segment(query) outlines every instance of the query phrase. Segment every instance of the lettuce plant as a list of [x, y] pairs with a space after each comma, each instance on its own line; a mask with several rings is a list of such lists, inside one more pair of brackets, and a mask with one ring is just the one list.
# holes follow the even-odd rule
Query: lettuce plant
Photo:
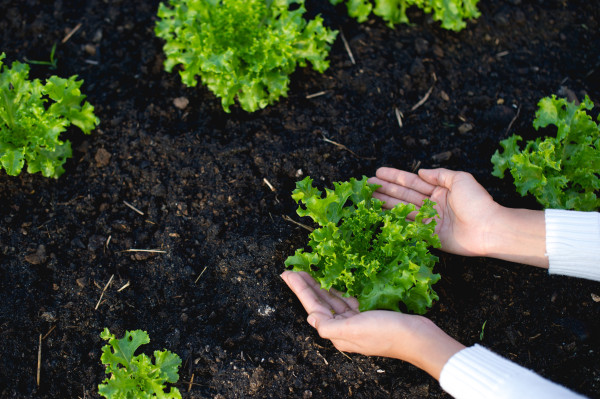
[[67, 79], [51, 76], [44, 85], [37, 79], [29, 80], [29, 66], [16, 61], [9, 68], [1, 62], [5, 57], [4, 52], [0, 57], [0, 168], [4, 168], [9, 175], [16, 176], [20, 173], [27, 161], [27, 172], [32, 173], [41, 172], [43, 176], [57, 178], [65, 172], [63, 165], [72, 154], [70, 142], [60, 140], [59, 136], [72, 124], [81, 129], [87, 135], [98, 125], [99, 121], [94, 114], [94, 108], [86, 101], [80, 90], [83, 81], [74, 76]]
[[304, 67], [309, 61], [315, 70], [322, 72], [330, 65], [326, 59], [337, 32], [324, 27], [320, 15], [307, 22], [303, 17], [305, 11], [304, 0], [169, 0], [168, 6], [161, 2], [158, 12], [159, 19], [155, 28], [156, 35], [166, 41], [163, 47], [166, 58], [164, 65], [167, 72], [171, 72], [176, 65], [181, 65], [180, 75], [185, 86], [196, 86], [198, 77], [221, 101], [225, 112], [237, 100], [242, 108], [249, 112], [264, 108], [287, 94], [290, 75], [298, 65]]
[[500, 142], [504, 152], [496, 151], [491, 160], [494, 165], [493, 175], [503, 179], [505, 170], [509, 170], [514, 179], [514, 183], [519, 193], [523, 196], [529, 193], [535, 196], [539, 203], [548, 208], [570, 209], [584, 211], [595, 211], [600, 209], [600, 145], [600, 127], [586, 111], [591, 110], [595, 104], [586, 96], [584, 101], [578, 105], [553, 95], [540, 100], [533, 125], [536, 130], [553, 124], [557, 129], [556, 137], [537, 138], [528, 142], [522, 151], [518, 144], [522, 137], [514, 135]]
[[410, 23], [405, 11], [412, 6], [416, 6], [428, 13], [433, 13], [433, 20], [441, 22], [442, 28], [455, 31], [461, 31], [466, 25], [465, 20], [479, 17], [480, 13], [477, 8], [477, 4], [479, 0], [373, 0], [329, 0], [334, 5], [345, 2], [348, 10], [348, 14], [360, 22], [364, 22], [372, 12], [386, 21], [392, 29], [396, 23]]
[[127, 331], [122, 339], [117, 339], [106, 327], [100, 335], [102, 339], [107, 340], [108, 344], [102, 348], [101, 362], [106, 366], [106, 374], [113, 374], [98, 386], [99, 394], [108, 399], [148, 399], [152, 398], [175, 399], [181, 399], [181, 394], [177, 388], [171, 387], [169, 392], [165, 392], [166, 382], [175, 383], [179, 380], [178, 370], [181, 364], [181, 360], [179, 356], [167, 350], [154, 352], [155, 363], [146, 354], [134, 355], [135, 351], [142, 345], [150, 342], [147, 332], [141, 330]]
[[403, 302], [408, 310], [423, 315], [438, 297], [432, 287], [440, 278], [440, 274], [435, 274], [431, 271], [438, 258], [429, 252], [428, 247], [440, 247], [440, 241], [434, 230], [436, 225], [434, 203], [426, 199], [412, 222], [406, 219], [408, 214], [417, 209], [413, 204], [400, 204], [390, 210], [382, 210], [382, 202], [371, 196], [378, 186], [369, 184], [366, 177], [359, 180], [353, 178], [348, 182], [334, 183], [334, 190], [327, 189], [324, 198], [320, 191], [312, 186], [312, 179], [308, 177], [296, 183], [292, 198], [298, 203], [302, 203], [296, 212], [301, 216], [309, 216], [320, 226], [309, 235], [312, 253], [299, 249], [285, 261], [285, 265], [296, 271], [308, 272], [326, 289], [334, 288], [358, 299], [361, 311], [376, 309], [400, 310], [399, 303]]

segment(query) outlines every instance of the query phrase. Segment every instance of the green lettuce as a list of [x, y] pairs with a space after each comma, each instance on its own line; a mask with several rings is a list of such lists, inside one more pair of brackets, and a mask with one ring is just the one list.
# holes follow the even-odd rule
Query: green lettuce
[[63, 165], [72, 154], [70, 142], [60, 140], [59, 136], [72, 124], [82, 130], [84, 134], [89, 134], [100, 122], [95, 115], [93, 106], [83, 100], [87, 97], [81, 94], [80, 87], [84, 83], [75, 76], [65, 79], [53, 75], [43, 84], [37, 79], [29, 80], [29, 65], [14, 61], [10, 68], [1, 62], [6, 56], [3, 52], [0, 56], [0, 169], [4, 168], [7, 174], [14, 176], [19, 175], [27, 161], [27, 172], [32, 173], [41, 172], [43, 176], [57, 178], [65, 172]]
[[441, 22], [442, 28], [455, 31], [459, 31], [466, 27], [465, 19], [471, 19], [479, 17], [480, 13], [477, 7], [478, 0], [369, 0], [329, 0], [334, 5], [345, 2], [348, 10], [348, 14], [360, 22], [365, 22], [372, 12], [387, 22], [389, 26], [393, 28], [395, 24], [404, 23], [408, 25], [409, 21], [405, 11], [411, 6], [415, 6], [427, 13], [432, 13], [435, 21]]
[[600, 142], [600, 127], [587, 112], [595, 106], [587, 96], [579, 105], [553, 95], [540, 100], [533, 125], [536, 130], [552, 125], [557, 128], [556, 137], [537, 138], [527, 142], [525, 148], [521, 150], [518, 143], [523, 137], [514, 135], [500, 142], [504, 152], [496, 151], [491, 160], [494, 165], [492, 175], [502, 178], [507, 168], [513, 177], [518, 192], [523, 196], [531, 194], [546, 208], [570, 209], [582, 211], [597, 211], [600, 207]]
[[349, 182], [334, 183], [334, 190], [327, 189], [324, 198], [320, 191], [312, 186], [312, 179], [308, 177], [296, 183], [292, 198], [301, 205], [296, 212], [301, 216], [308, 216], [320, 226], [309, 235], [312, 253], [299, 249], [285, 261], [285, 265], [296, 271], [308, 272], [326, 289], [334, 288], [358, 299], [361, 311], [376, 309], [386, 309], [400, 311], [399, 303], [403, 302], [408, 310], [423, 315], [438, 297], [432, 287], [441, 277], [433, 272], [433, 266], [439, 259], [429, 252], [428, 247], [440, 247], [439, 237], [434, 233], [436, 224], [435, 217], [437, 213], [431, 201], [425, 200], [412, 222], [406, 219], [407, 215], [417, 209], [413, 204], [399, 204], [391, 210], [382, 210], [382, 202], [371, 196], [378, 186], [368, 183], [366, 176], [359, 180], [351, 178]]
[[106, 367], [106, 373], [112, 376], [106, 379], [98, 386], [99, 394], [108, 399], [148, 399], [152, 398], [171, 399], [181, 399], [181, 394], [177, 388], [171, 387], [169, 392], [165, 392], [167, 382], [174, 383], [179, 379], [178, 370], [181, 364], [181, 360], [179, 356], [167, 350], [154, 352], [155, 363], [145, 354], [134, 356], [135, 351], [142, 345], [150, 342], [147, 332], [141, 330], [127, 331], [122, 339], [117, 339], [106, 327], [101, 334], [101, 338], [109, 342], [102, 349], [101, 361]]
[[326, 58], [337, 33], [324, 27], [320, 15], [307, 22], [303, 17], [305, 11], [304, 0], [170, 0], [168, 6], [161, 2], [158, 12], [159, 19], [155, 28], [155, 34], [166, 41], [163, 47], [166, 58], [164, 65], [168, 73], [181, 64], [180, 76], [185, 85], [193, 87], [197, 85], [197, 76], [221, 101], [225, 112], [237, 100], [244, 111], [252, 112], [272, 104], [287, 93], [291, 74], [298, 66], [305, 67], [309, 61], [315, 70], [322, 72], [330, 66]]

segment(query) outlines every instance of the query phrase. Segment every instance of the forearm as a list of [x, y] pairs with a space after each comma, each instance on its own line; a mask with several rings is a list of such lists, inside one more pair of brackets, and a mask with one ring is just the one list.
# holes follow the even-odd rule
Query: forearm
[[518, 209], [499, 207], [495, 213], [484, 236], [485, 244], [485, 256], [548, 269], [548, 258], [546, 254], [546, 233], [544, 212], [525, 209]]

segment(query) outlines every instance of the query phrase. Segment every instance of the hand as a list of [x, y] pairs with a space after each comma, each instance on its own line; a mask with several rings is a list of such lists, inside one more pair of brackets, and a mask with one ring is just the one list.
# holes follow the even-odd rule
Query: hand
[[546, 248], [545, 216], [543, 211], [507, 208], [496, 203], [485, 189], [469, 173], [453, 171], [445, 169], [419, 170], [418, 175], [391, 168], [380, 168], [369, 182], [383, 186], [374, 193], [375, 197], [385, 202], [384, 207], [391, 208], [400, 202], [415, 204], [418, 208], [427, 197], [436, 203], [435, 207], [440, 217], [436, 229], [444, 251], [465, 256], [487, 256], [544, 268], [548, 268], [548, 258], [545, 254]]
[[374, 193], [375, 197], [385, 202], [384, 207], [390, 209], [400, 202], [414, 204], [419, 208], [427, 197], [436, 203], [435, 208], [441, 218], [437, 221], [436, 232], [440, 239], [443, 251], [468, 256], [484, 256], [487, 252], [485, 240], [492, 225], [491, 220], [501, 207], [496, 203], [485, 189], [469, 173], [452, 171], [447, 169], [419, 170], [418, 175], [404, 171], [385, 167], [377, 170], [375, 178], [371, 178], [369, 182], [382, 186]]
[[421, 316], [411, 315], [390, 311], [373, 311], [359, 312], [356, 298], [344, 296], [333, 288], [329, 291], [320, 288], [319, 284], [307, 273], [286, 271], [280, 276], [297, 296], [308, 314], [307, 322], [316, 329], [321, 337], [331, 340], [339, 351], [360, 353], [366, 355], [385, 356], [407, 361], [424, 370], [438, 380], [444, 365], [450, 357], [464, 347], [445, 333], [429, 320]]

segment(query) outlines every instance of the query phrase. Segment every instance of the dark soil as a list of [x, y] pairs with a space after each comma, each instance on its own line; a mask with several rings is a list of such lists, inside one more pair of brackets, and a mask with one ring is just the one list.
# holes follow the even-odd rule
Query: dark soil
[[[146, 329], [152, 340], [144, 352], [166, 348], [183, 357], [179, 386], [185, 398], [344, 398], [448, 398], [429, 375], [402, 361], [340, 353], [305, 322], [305, 311], [279, 278], [285, 258], [307, 242], [307, 232], [282, 216], [301, 222], [290, 195], [296, 181], [309, 174], [321, 186], [370, 174], [383, 165], [411, 170], [438, 166], [469, 171], [504, 205], [540, 209], [534, 200], [517, 195], [511, 181], [492, 178], [490, 158], [502, 139], [515, 132], [529, 139], [537, 134], [531, 126], [538, 99], [556, 92], [580, 99], [586, 94], [600, 104], [600, 11], [594, 1], [509, 0], [480, 3], [482, 16], [459, 33], [445, 31], [418, 10], [409, 11], [414, 24], [390, 29], [376, 17], [361, 25], [324, 1], [308, 1], [309, 16], [320, 12], [329, 26], [342, 30], [357, 61], [353, 65], [339, 36], [330, 53], [331, 67], [322, 75], [307, 68], [294, 72], [289, 98], [251, 115], [234, 106], [228, 115], [207, 88], [185, 88], [177, 75], [163, 72], [162, 42], [152, 34], [158, 1], [0, 0], [0, 42], [9, 62], [47, 59], [52, 45], [57, 42], [58, 70], [32, 65], [32, 77], [79, 75], [85, 82], [83, 88], [102, 123], [89, 137], [69, 130], [75, 156], [65, 165], [67, 171], [58, 181], [24, 173], [15, 178], [0, 172], [0, 397], [5, 398], [94, 398], [105, 373], [100, 361], [101, 331], [105, 326], [119, 336], [129, 329]], [[600, 306], [591, 296], [600, 292], [598, 283], [556, 276], [535, 268], [488, 259], [451, 256], [440, 252], [438, 293], [440, 298], [427, 316], [467, 346], [478, 342], [552, 380], [595, 398], [600, 390]], [[43, 335], [39, 387], [36, 381], [39, 335]], [[165, 253], [123, 252], [132, 249], [159, 249]], [[190, 100], [186, 108], [176, 108], [175, 98]], [[414, 111], [410, 109], [432, 89], [428, 99]], [[80, 23], [81, 27], [63, 44], [62, 39]], [[400, 128], [395, 109], [403, 114]]]

